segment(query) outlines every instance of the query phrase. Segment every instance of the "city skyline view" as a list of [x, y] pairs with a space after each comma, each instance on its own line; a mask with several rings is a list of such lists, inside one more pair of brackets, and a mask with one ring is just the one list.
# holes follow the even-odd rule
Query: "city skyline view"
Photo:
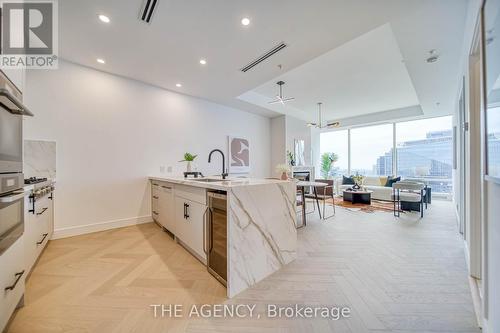
[[[452, 120], [450, 116], [436, 118], [396, 123], [397, 175], [406, 178], [417, 178], [425, 180], [434, 187], [433, 191], [448, 193], [452, 192], [452, 175], [453, 153]], [[350, 174], [359, 174], [367, 176], [386, 176], [393, 175], [393, 124], [386, 124], [350, 129], [351, 149], [350, 153], [351, 163]], [[348, 130], [322, 133], [320, 143], [321, 153], [328, 152], [333, 152], [339, 155], [339, 159], [334, 165], [330, 174], [335, 177], [347, 175], [349, 158], [348, 145]]]

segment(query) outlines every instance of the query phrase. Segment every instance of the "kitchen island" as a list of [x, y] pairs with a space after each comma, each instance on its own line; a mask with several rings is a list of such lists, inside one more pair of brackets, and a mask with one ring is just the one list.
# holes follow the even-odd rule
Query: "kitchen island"
[[295, 206], [296, 202], [296, 187], [294, 182], [269, 179], [254, 179], [238, 178], [227, 180], [209, 178], [195, 179], [160, 177], [149, 177], [152, 185], [152, 206], [153, 218], [175, 237], [178, 242], [185, 247], [203, 263], [207, 264], [207, 229], [206, 225], [208, 206], [207, 193], [219, 193], [227, 197], [227, 227], [225, 231], [227, 235], [227, 297], [232, 297], [258, 282], [281, 268], [296, 258], [297, 239]]

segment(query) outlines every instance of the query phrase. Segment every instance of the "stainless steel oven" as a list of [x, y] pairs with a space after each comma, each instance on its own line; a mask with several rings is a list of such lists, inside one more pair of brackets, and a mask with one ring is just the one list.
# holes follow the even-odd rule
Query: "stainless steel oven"
[[23, 188], [24, 184], [23, 169], [23, 133], [22, 116], [26, 115], [30, 116], [34, 115], [22, 104], [22, 94], [1, 70], [0, 72], [0, 255], [12, 245], [17, 239], [21, 237], [24, 231], [24, 202], [25, 194]]
[[33, 115], [22, 103], [22, 94], [3, 72], [0, 71], [0, 174], [11, 173], [22, 173], [22, 148], [23, 144], [22, 125], [22, 115], [32, 116]]
[[17, 239], [21, 237], [24, 231], [24, 202], [25, 194], [23, 190], [19, 190], [10, 193], [6, 195], [0, 196], [0, 255], [12, 245]]

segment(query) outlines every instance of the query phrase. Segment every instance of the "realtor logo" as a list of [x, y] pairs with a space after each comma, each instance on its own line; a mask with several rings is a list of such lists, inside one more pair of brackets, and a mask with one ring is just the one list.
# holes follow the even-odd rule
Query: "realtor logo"
[[57, 68], [57, 2], [49, 0], [44, 1], [25, 2], [5, 1], [0, 2], [2, 6], [1, 11], [1, 44], [0, 67], [5, 68], [41, 68], [50, 69]]

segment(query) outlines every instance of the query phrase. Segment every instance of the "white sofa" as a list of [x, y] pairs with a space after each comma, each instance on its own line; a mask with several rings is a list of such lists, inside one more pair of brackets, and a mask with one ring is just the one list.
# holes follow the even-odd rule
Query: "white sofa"
[[[377, 200], [392, 201], [392, 187], [386, 187], [385, 184], [388, 177], [369, 176], [365, 177], [361, 186], [367, 190], [373, 191], [370, 198]], [[342, 178], [335, 179], [335, 184], [336, 194], [342, 196], [342, 192], [346, 189], [351, 187], [354, 185], [342, 185]]]

